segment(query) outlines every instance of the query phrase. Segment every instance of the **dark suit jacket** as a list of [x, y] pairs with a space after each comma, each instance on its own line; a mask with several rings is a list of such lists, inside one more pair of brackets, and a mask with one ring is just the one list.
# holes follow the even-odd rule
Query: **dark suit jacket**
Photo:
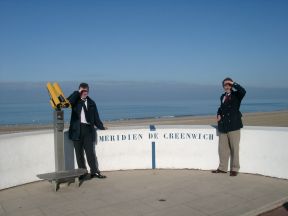
[[[81, 116], [81, 112], [82, 108], [80, 94], [78, 91], [74, 91], [68, 98], [68, 99], [72, 106], [71, 118], [70, 121], [69, 134], [69, 138], [74, 141], [76, 141], [80, 139], [80, 132]], [[89, 97], [87, 97], [87, 105], [88, 113], [90, 121], [92, 134], [93, 138], [93, 142], [97, 138], [95, 137], [96, 133], [94, 125], [95, 126], [101, 130], [105, 130], [105, 129], [101, 120], [100, 119], [97, 108], [96, 103]]]
[[218, 123], [218, 130], [223, 133], [226, 133], [232, 131], [238, 130], [243, 127], [242, 119], [242, 115], [240, 111], [240, 108], [241, 102], [244, 97], [246, 93], [246, 91], [243, 87], [238, 84], [234, 82], [233, 88], [237, 91], [232, 90], [232, 91], [228, 100], [224, 102], [223, 101], [225, 94], [222, 94], [220, 98], [221, 102], [221, 104], [218, 110], [217, 115], [221, 115], [221, 119]]

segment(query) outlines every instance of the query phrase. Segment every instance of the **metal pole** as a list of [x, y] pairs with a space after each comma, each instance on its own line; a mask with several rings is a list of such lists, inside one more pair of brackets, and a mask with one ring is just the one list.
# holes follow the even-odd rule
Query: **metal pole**
[[54, 113], [54, 141], [55, 159], [55, 171], [64, 171], [65, 169], [65, 158], [64, 139], [64, 132], [63, 134], [64, 128], [64, 111], [59, 111], [55, 110]]

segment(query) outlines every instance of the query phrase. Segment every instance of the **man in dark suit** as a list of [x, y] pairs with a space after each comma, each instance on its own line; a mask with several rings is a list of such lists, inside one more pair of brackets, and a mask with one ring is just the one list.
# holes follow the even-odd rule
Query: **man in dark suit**
[[217, 170], [211, 171], [214, 173], [227, 173], [228, 167], [228, 161], [230, 156], [230, 176], [237, 176], [240, 168], [239, 157], [240, 130], [243, 126], [242, 121], [242, 115], [240, 109], [241, 102], [244, 97], [247, 91], [241, 86], [230, 78], [225, 78], [222, 83], [225, 93], [221, 95], [220, 99], [221, 103], [217, 113], [218, 128], [219, 134], [219, 156], [220, 162], [219, 166]]
[[88, 95], [89, 91], [89, 87], [87, 83], [80, 83], [78, 91], [74, 91], [68, 98], [72, 106], [71, 118], [70, 122], [69, 133], [69, 137], [74, 143], [75, 152], [78, 166], [80, 168], [87, 169], [84, 156], [84, 152], [85, 150], [87, 160], [89, 165], [91, 174], [91, 178], [95, 177], [98, 178], [106, 178], [106, 176], [102, 175], [98, 168], [98, 163], [95, 151], [96, 130], [95, 127], [99, 128], [101, 130], [105, 130], [105, 128], [100, 120], [96, 104]]

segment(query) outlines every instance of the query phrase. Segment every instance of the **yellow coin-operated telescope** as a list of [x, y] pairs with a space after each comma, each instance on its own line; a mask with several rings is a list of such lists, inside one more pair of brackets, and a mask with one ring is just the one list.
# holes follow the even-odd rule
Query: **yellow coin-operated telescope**
[[65, 97], [63, 92], [58, 83], [56, 82], [52, 85], [49, 81], [47, 84], [47, 89], [49, 93], [50, 97], [50, 103], [53, 109], [56, 110], [60, 110], [63, 108], [67, 108], [71, 107], [71, 106], [69, 102]]
[[49, 93], [50, 99], [50, 103], [53, 109], [54, 109], [53, 116], [54, 139], [55, 159], [55, 170], [58, 171], [62, 171], [67, 169], [67, 165], [65, 161], [64, 140], [64, 128], [65, 124], [64, 119], [64, 110], [62, 110], [62, 108], [66, 108], [71, 107], [71, 106], [68, 100], [66, 99], [62, 90], [57, 82], [53, 83], [53, 86], [49, 81], [46, 86]]

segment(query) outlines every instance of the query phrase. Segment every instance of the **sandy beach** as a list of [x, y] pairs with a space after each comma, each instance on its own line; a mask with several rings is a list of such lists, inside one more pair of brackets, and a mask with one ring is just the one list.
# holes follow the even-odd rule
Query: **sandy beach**
[[[165, 118], [151, 119], [136, 119], [126, 120], [110, 121], [104, 122], [105, 126], [109, 128], [114, 127], [128, 126], [145, 125], [151, 125], [149, 124], [158, 125], [217, 125], [216, 121], [215, 116], [186, 116], [182, 117]], [[288, 127], [288, 110], [283, 111], [268, 112], [246, 113], [243, 114], [243, 119], [244, 125], [249, 126], [263, 126], [284, 127]], [[14, 133], [18, 132], [50, 129], [54, 129], [51, 123], [46, 125], [0, 125], [0, 134]], [[66, 124], [66, 129], [68, 126]]]

